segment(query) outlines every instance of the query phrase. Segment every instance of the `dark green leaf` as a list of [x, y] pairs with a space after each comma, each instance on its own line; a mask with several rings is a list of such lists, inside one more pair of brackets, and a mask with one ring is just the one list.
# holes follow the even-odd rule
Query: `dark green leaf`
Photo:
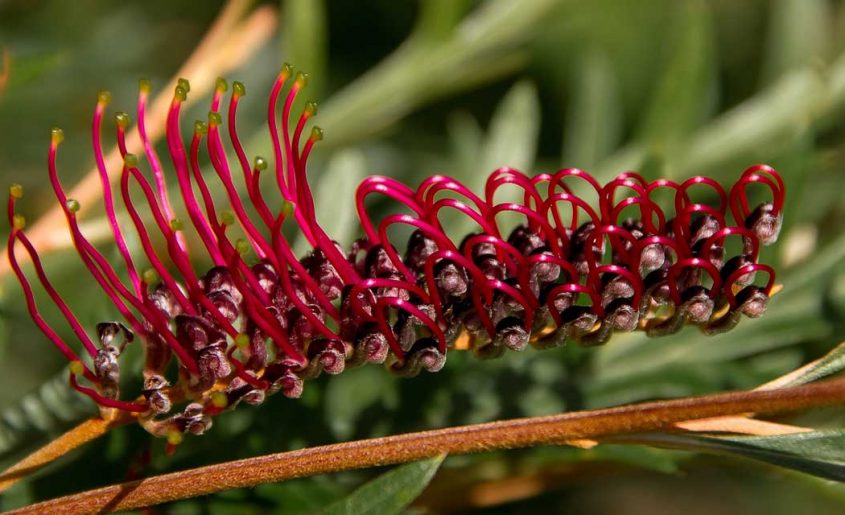
[[322, 513], [326, 515], [337, 515], [341, 514], [352, 515], [374, 514], [383, 515], [398, 513], [415, 499], [429, 483], [445, 458], [444, 455], [439, 457], [403, 465], [394, 469], [359, 488], [347, 497], [328, 506]]
[[636, 441], [644, 441], [658, 445], [691, 450], [735, 455], [776, 465], [835, 481], [845, 481], [845, 430], [834, 430], [832, 431], [817, 431], [774, 436], [734, 437], [714, 437], [685, 434], [650, 434], [636, 437]]

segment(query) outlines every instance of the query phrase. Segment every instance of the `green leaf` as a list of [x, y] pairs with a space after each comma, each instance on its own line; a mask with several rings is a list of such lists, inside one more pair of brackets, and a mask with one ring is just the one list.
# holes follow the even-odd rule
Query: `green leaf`
[[326, 16], [324, 0], [283, 0], [281, 14], [285, 26], [281, 31], [291, 64], [295, 67], [309, 74], [310, 94], [317, 98], [322, 89], [321, 85], [327, 80], [326, 67], [327, 42], [326, 29]]
[[488, 135], [482, 151], [483, 152], [478, 177], [471, 183], [473, 191], [483, 191], [483, 184], [489, 173], [497, 168], [508, 166], [527, 173], [532, 172], [537, 146], [541, 119], [538, 95], [535, 85], [528, 81], [520, 81], [512, 87], [499, 104], [495, 110], [488, 129]]
[[602, 159], [618, 144], [622, 127], [622, 112], [618, 89], [617, 79], [610, 61], [604, 53], [596, 50], [587, 53], [579, 60], [573, 82], [573, 91], [564, 123], [563, 154], [563, 167], [573, 166], [589, 170]]
[[845, 480], [845, 430], [833, 430], [829, 431], [818, 431], [772, 436], [734, 437], [714, 437], [685, 434], [659, 434], [637, 435], [636, 440], [669, 447], [739, 456], [795, 470], [816, 476], [841, 482]]
[[360, 515], [367, 514], [376, 514], [383, 515], [399, 513], [415, 499], [429, 483], [445, 458], [445, 454], [435, 458], [406, 464], [396, 468], [365, 484], [347, 497], [328, 506], [322, 513], [326, 515], [333, 514]]
[[824, 57], [830, 40], [830, 26], [829, 21], [834, 15], [832, 6], [825, 0], [774, 0], [770, 12], [769, 28], [765, 48], [765, 58], [762, 76], [764, 84], [788, 72]]
[[67, 429], [69, 425], [96, 413], [92, 402], [68, 386], [67, 372], [63, 371], [41, 385], [37, 390], [21, 398], [15, 403], [0, 411], [0, 466], [8, 459], [14, 458], [14, 454], [27, 444], [31, 444], [46, 436], [54, 436]]
[[469, 6], [467, 0], [432, 0], [421, 3], [415, 32], [415, 36], [420, 37], [427, 41], [432, 43], [446, 40], [452, 36], [455, 27], [460, 21]]
[[657, 83], [639, 131], [639, 137], [647, 146], [672, 154], [676, 148], [704, 118], [712, 108], [715, 76], [714, 44], [714, 32], [709, 6], [696, 0], [685, 2], [679, 6], [680, 11], [676, 16], [677, 20], [670, 46], [674, 49]]

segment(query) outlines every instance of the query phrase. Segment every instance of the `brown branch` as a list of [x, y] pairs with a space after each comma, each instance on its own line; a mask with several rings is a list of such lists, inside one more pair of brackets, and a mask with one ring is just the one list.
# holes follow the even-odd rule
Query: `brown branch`
[[[189, 77], [191, 81], [191, 93], [188, 97], [188, 105], [199, 99], [214, 86], [217, 76], [226, 74], [252, 56], [274, 33], [277, 23], [277, 13], [273, 8], [266, 6], [258, 8], [244, 21], [240, 21], [254, 0], [230, 0], [224, 8], [195, 50], [151, 104], [147, 120], [147, 135], [153, 143], [162, 136], [173, 89], [179, 77]], [[43, 253], [70, 247], [73, 241], [65, 228], [64, 213], [59, 205], [40, 216], [28, 231], [29, 240]], [[78, 200], [83, 210], [96, 205], [101, 193], [99, 171], [94, 167], [67, 193], [68, 197]], [[122, 162], [119, 150], [115, 146], [106, 156], [106, 169], [119, 170]], [[142, 148], [137, 129], [133, 129], [128, 135], [129, 150], [140, 154]], [[10, 272], [10, 264], [5, 260], [0, 260], [0, 277]], [[28, 258], [28, 254], [22, 252], [19, 261]], [[120, 174], [112, 174], [112, 183]]]
[[133, 416], [125, 412], [119, 412], [115, 417], [108, 420], [101, 418], [92, 418], [81, 423], [57, 438], [45, 445], [4, 471], [0, 476], [0, 492], [4, 491], [17, 482], [71, 451], [101, 436], [111, 430], [134, 420]]
[[752, 412], [771, 415], [845, 403], [845, 378], [785, 389], [745, 391], [646, 403], [610, 408], [449, 428], [317, 447], [218, 464], [115, 485], [68, 496], [22, 508], [14, 513], [41, 513], [59, 510], [66, 514], [137, 508], [237, 488], [251, 487], [259, 484], [346, 470], [408, 462], [447, 453], [452, 455], [552, 444], [568, 440], [586, 439], [670, 429], [676, 422]]

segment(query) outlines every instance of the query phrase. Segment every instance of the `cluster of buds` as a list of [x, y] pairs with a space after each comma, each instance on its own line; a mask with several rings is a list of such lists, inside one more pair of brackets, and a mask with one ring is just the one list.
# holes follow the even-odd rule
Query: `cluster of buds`
[[[124, 160], [118, 179], [121, 201], [142, 249], [145, 267], [138, 267], [126, 243], [102, 149], [101, 127], [109, 96], [100, 94], [92, 123], [94, 152], [103, 189], [103, 204], [124, 269], [119, 273], [81, 232], [77, 216], [80, 204], [67, 196], [57, 174], [56, 159], [63, 132], [53, 129], [48, 162], [50, 181], [66, 218], [77, 253], [94, 280], [113, 303], [123, 321], [100, 323], [92, 339], [50, 282], [15, 205], [24, 193], [19, 185], [10, 187], [8, 255], [35, 323], [71, 363], [70, 385], [95, 400], [107, 416], [117, 410], [132, 412], [146, 429], [177, 444], [185, 433], [201, 434], [209, 428], [213, 416], [241, 402], [257, 405], [273, 392], [298, 398], [305, 379], [366, 363], [385, 363], [389, 370], [406, 376], [443, 367], [448, 348], [471, 349], [481, 357], [496, 357], [506, 349], [556, 346], [568, 340], [588, 344], [605, 343], [614, 331], [643, 330], [652, 335], [668, 334], [693, 323], [709, 334], [734, 327], [742, 315], [757, 317], [764, 312], [775, 280], [772, 268], [757, 262], [760, 246], [774, 242], [780, 229], [785, 188], [776, 171], [763, 165], [748, 169], [728, 192], [710, 178], [696, 177], [679, 184], [668, 180], [649, 181], [627, 172], [604, 186], [577, 168], [530, 177], [505, 167], [490, 175], [482, 198], [452, 178], [439, 175], [426, 179], [416, 190], [387, 177], [370, 176], [357, 188], [356, 201], [364, 236], [346, 250], [328, 236], [318, 223], [306, 172], [307, 157], [323, 133], [316, 126], [304, 135], [317, 106], [309, 101], [293, 125], [292, 106], [308, 79], [285, 65], [272, 88], [268, 105], [268, 125], [273, 147], [272, 199], [260, 184], [269, 163], [259, 156], [250, 162], [237, 135], [236, 113], [246, 88], [236, 81], [229, 96], [225, 123], [221, 111], [228, 85], [218, 80], [207, 121], [197, 121], [187, 150], [180, 135], [180, 111], [190, 89], [187, 81], [179, 80], [167, 117], [166, 140], [186, 223], [177, 217], [167, 189], [163, 166], [143, 126], [150, 86], [142, 80], [137, 109], [137, 127], [152, 180], [138, 168], [139, 158], [126, 150], [127, 113], [116, 114], [116, 141]], [[43, 320], [16, 254], [22, 249], [30, 256], [38, 279], [81, 343], [82, 357]], [[144, 346], [143, 390], [131, 401], [121, 396], [120, 356], [127, 344]], [[444, 207], [456, 211], [477, 225], [477, 231], [455, 242], [439, 220]], [[401, 204], [405, 212], [373, 222], [364, 201], [375, 192]], [[198, 158], [203, 146], [226, 197], [227, 209], [217, 207]], [[193, 271], [188, 239], [196, 240], [212, 266], [204, 275]], [[285, 234], [298, 229], [313, 251], [298, 260]], [[402, 255], [387, 233], [395, 225], [409, 226], [413, 231]], [[770, 200], [750, 210], [746, 189], [752, 185], [767, 187]], [[244, 196], [238, 191], [223, 140], [225, 131], [242, 176]], [[719, 200], [718, 206], [693, 201], [692, 188], [711, 188]], [[506, 184], [519, 189], [522, 202], [496, 202]], [[593, 204], [571, 189], [578, 180], [592, 190]], [[522, 221], [504, 235], [503, 212]], [[768, 274], [765, 286], [754, 284], [759, 271]], [[672, 217], [660, 206], [667, 190]], [[293, 80], [279, 110], [285, 83]], [[735, 225], [726, 222], [729, 207]]]

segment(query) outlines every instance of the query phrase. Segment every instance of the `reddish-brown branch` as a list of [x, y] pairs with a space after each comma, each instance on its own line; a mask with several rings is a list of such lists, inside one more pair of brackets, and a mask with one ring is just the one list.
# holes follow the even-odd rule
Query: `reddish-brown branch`
[[493, 450], [555, 444], [569, 440], [586, 439], [670, 429], [676, 422], [713, 417], [753, 413], [771, 415], [845, 403], [845, 378], [787, 389], [745, 391], [631, 405], [612, 408], [449, 428], [318, 447], [213, 465], [101, 488], [37, 504], [21, 509], [16, 513], [40, 513], [59, 510], [66, 514], [111, 510], [124, 510], [264, 483], [339, 471], [408, 462], [444, 454], [466, 454]]
[[0, 476], [0, 492], [4, 491], [15, 483], [69, 452], [101, 436], [114, 428], [135, 420], [131, 413], [121, 412], [112, 419], [93, 418], [85, 421], [53, 440], [3, 472]]

